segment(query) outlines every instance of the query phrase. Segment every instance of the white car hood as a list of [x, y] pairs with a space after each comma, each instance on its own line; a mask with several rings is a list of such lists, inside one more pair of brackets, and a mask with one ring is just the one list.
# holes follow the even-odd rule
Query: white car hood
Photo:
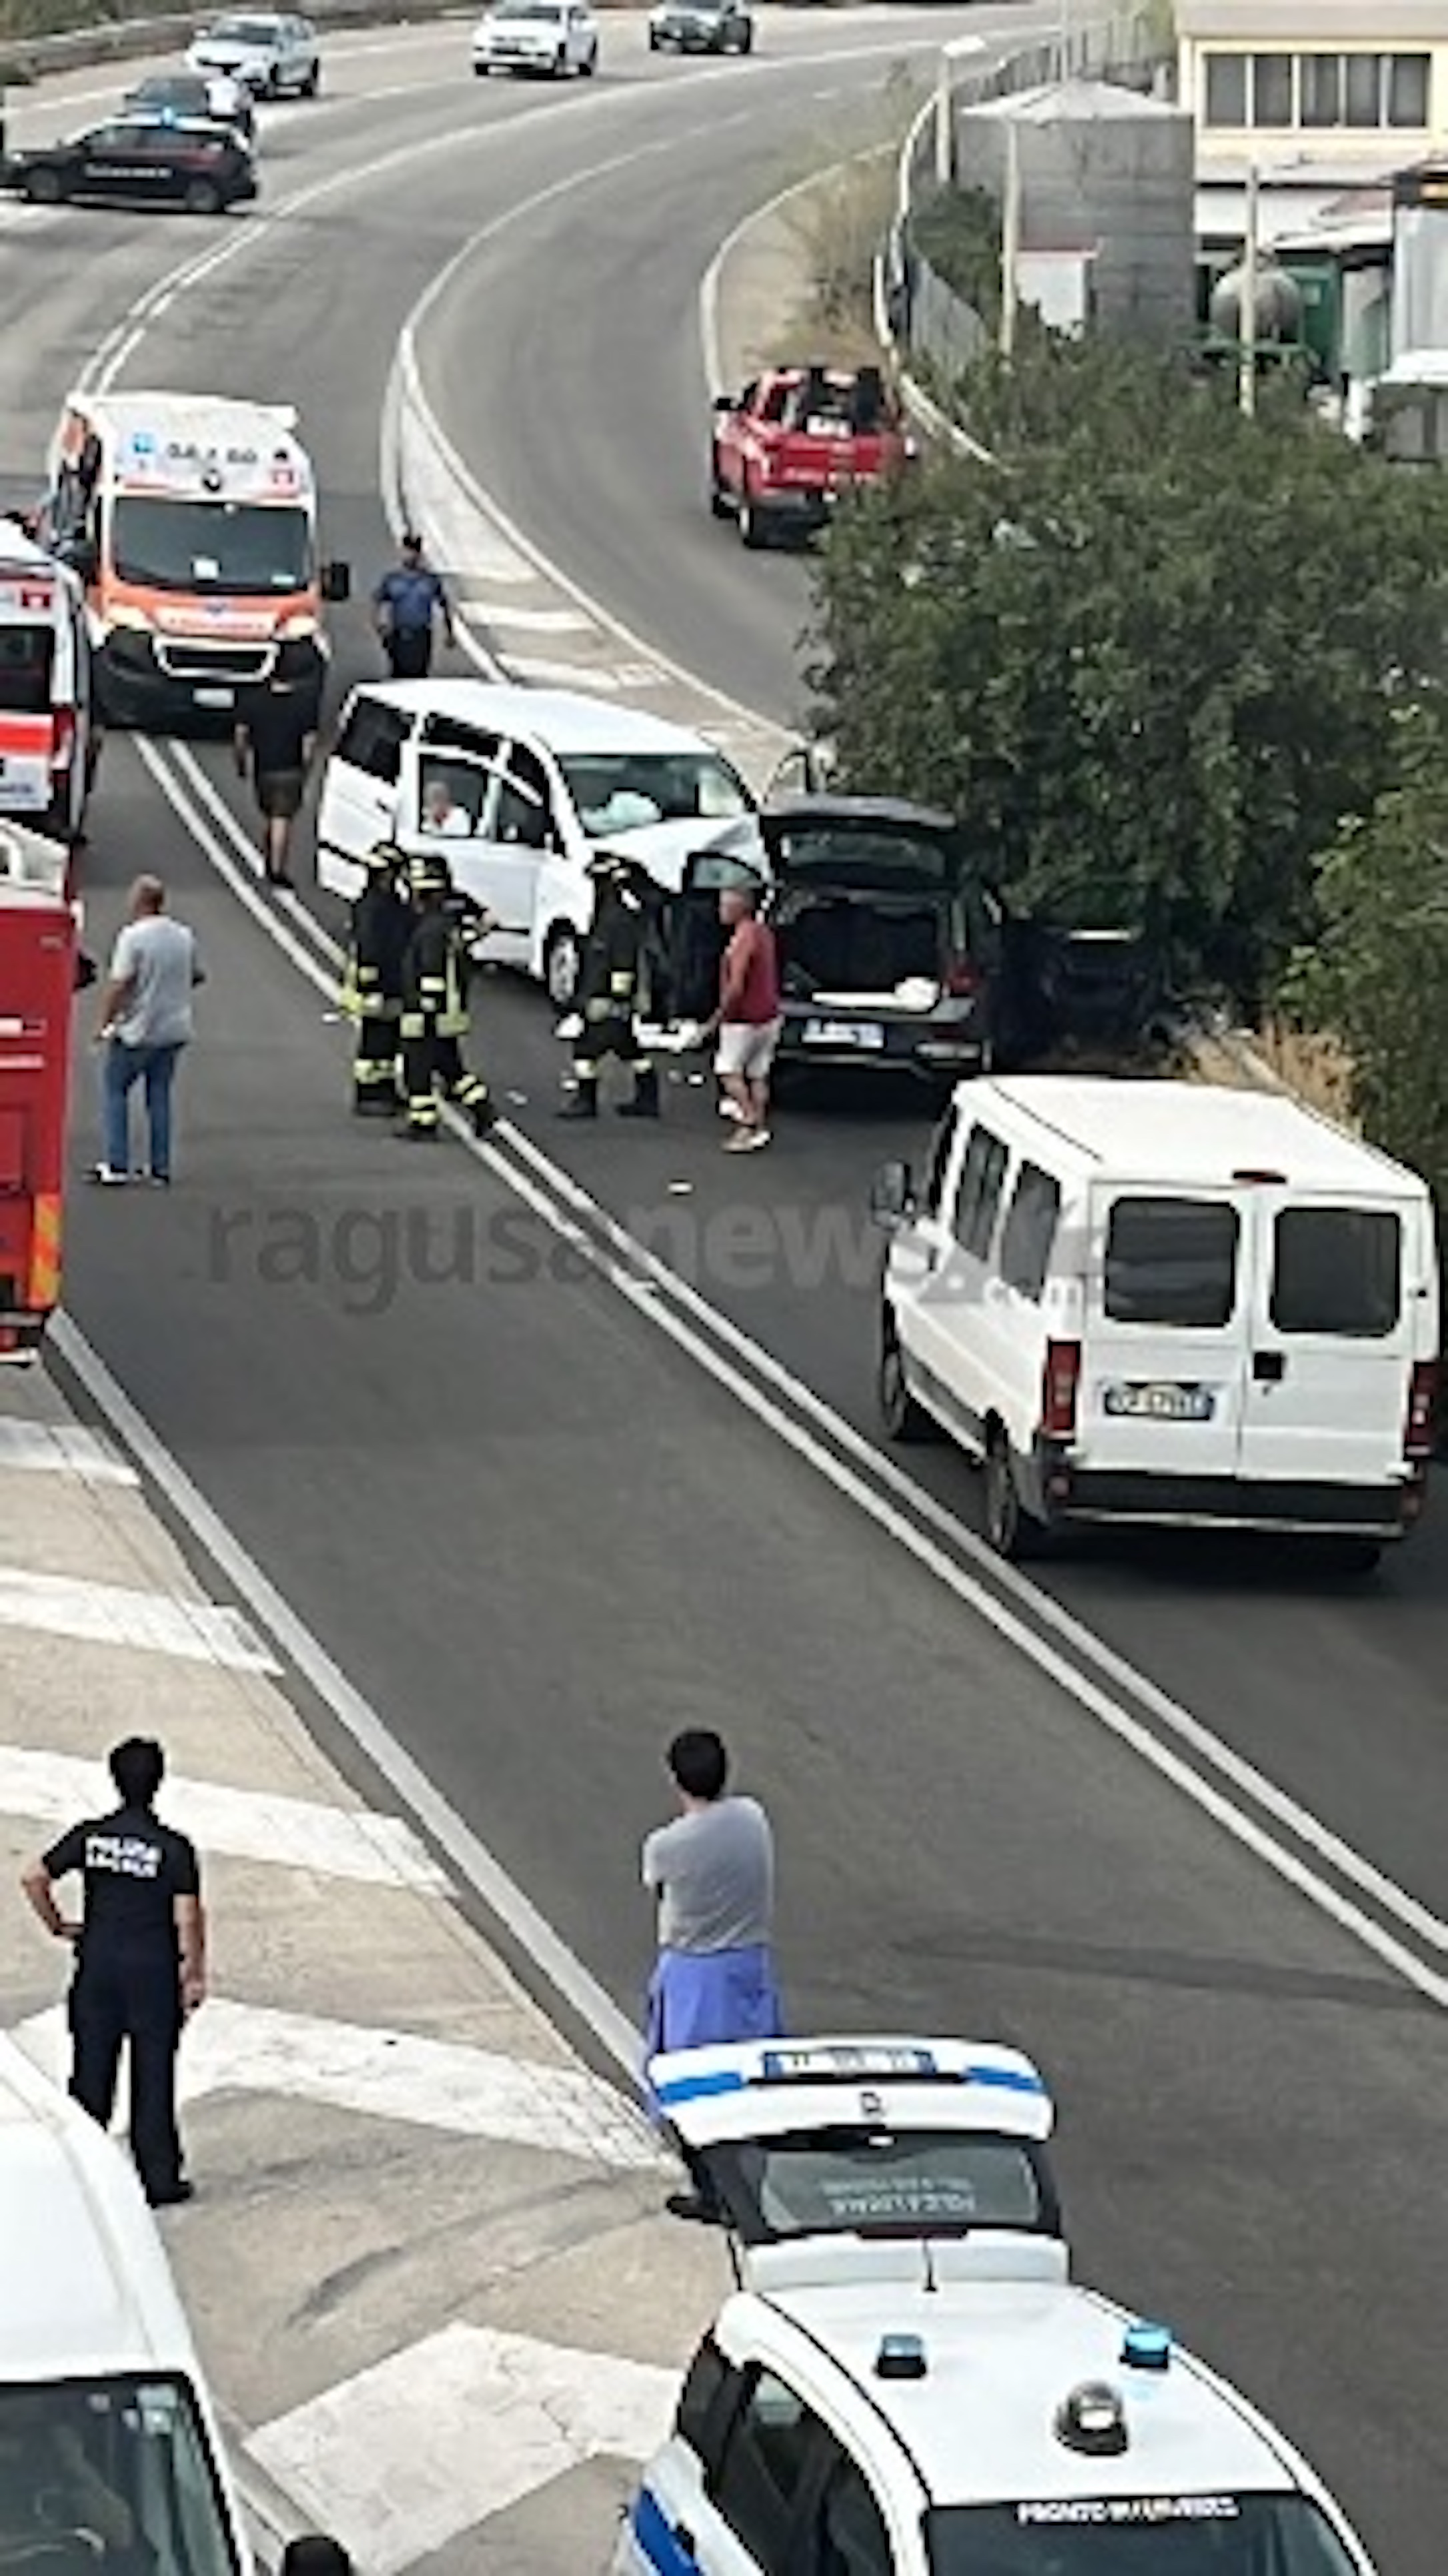
[[694, 819], [612, 829], [598, 836], [599, 845], [637, 859], [657, 885], [669, 892], [679, 892], [689, 858], [699, 852], [723, 844], [767, 878], [771, 872], [762, 840], [745, 817], [716, 822]]
[[526, 43], [550, 50], [555, 49], [564, 32], [563, 21], [548, 23], [500, 15], [483, 21], [476, 33], [475, 44], [486, 45], [502, 36], [512, 43]]
[[248, 46], [237, 42], [204, 40], [191, 48], [187, 59], [196, 67], [223, 71], [233, 75], [246, 68], [264, 72], [276, 58], [274, 50]]

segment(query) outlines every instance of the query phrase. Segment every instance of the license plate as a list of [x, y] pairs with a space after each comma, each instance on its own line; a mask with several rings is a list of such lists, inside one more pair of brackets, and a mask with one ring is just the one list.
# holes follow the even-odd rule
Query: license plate
[[1148, 1382], [1107, 1386], [1104, 1397], [1104, 1411], [1110, 1416], [1201, 1423], [1214, 1418], [1216, 1393], [1211, 1388], [1193, 1384]]
[[885, 1042], [885, 1030], [881, 1024], [837, 1020], [811, 1019], [805, 1024], [804, 1043], [874, 1050], [883, 1049]]
[[766, 2080], [825, 2078], [868, 2078], [928, 2076], [936, 2071], [936, 2062], [930, 2051], [907, 2045], [836, 2045], [775, 2048], [765, 2051], [761, 2066]]
[[193, 692], [194, 703], [199, 707], [218, 709], [234, 708], [236, 701], [235, 689], [214, 687], [196, 687]]

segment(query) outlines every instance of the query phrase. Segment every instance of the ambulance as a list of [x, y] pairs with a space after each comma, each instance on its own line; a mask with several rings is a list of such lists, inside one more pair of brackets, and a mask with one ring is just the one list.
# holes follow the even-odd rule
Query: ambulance
[[14, 818], [69, 845], [80, 838], [93, 759], [91, 669], [83, 589], [75, 573], [50, 554], [15, 521], [0, 518], [0, 818]]
[[51, 450], [47, 534], [83, 580], [101, 711], [111, 723], [163, 726], [188, 717], [234, 717], [245, 691], [276, 676], [305, 690], [318, 713], [329, 660], [322, 605], [348, 596], [348, 568], [319, 561], [316, 478], [297, 431], [296, 409], [199, 395], [130, 393], [70, 396]]

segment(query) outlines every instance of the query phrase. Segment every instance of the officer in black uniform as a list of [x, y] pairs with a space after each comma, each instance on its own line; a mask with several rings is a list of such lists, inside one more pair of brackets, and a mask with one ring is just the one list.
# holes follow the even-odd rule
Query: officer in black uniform
[[394, 844], [380, 843], [366, 856], [367, 881], [351, 908], [340, 996], [341, 1008], [356, 1025], [352, 1107], [355, 1115], [392, 1116], [399, 1106], [398, 1067], [404, 959], [413, 928], [413, 914], [399, 884], [405, 856]]
[[456, 895], [447, 863], [439, 857], [418, 861], [412, 875], [413, 926], [403, 958], [401, 1031], [403, 1084], [406, 1100], [405, 1136], [420, 1142], [436, 1139], [440, 1124], [439, 1090], [467, 1113], [477, 1135], [494, 1125], [496, 1116], [485, 1079], [466, 1068], [459, 1043], [471, 1027], [466, 993], [476, 945], [488, 925], [488, 914]]
[[[36, 1914], [52, 1935], [76, 1946], [68, 2010], [73, 2047], [70, 2094], [104, 2128], [111, 2122], [122, 2046], [129, 2046], [132, 2153], [147, 2197], [154, 2207], [189, 2200], [193, 2187], [184, 2177], [175, 2101], [175, 2060], [183, 2023], [206, 1997], [205, 1928], [197, 1854], [190, 1840], [158, 1821], [153, 1808], [166, 1768], [161, 1745], [133, 1737], [113, 1748], [108, 1765], [120, 1804], [112, 1814], [75, 1824], [24, 1874], [22, 1884]], [[54, 1884], [75, 1872], [84, 1878], [84, 1915], [79, 1924], [63, 1915], [55, 1900]]]
[[630, 861], [600, 850], [588, 864], [595, 887], [593, 919], [584, 944], [576, 1002], [584, 1027], [575, 1044], [572, 1092], [558, 1113], [567, 1120], [591, 1120], [597, 1117], [600, 1067], [610, 1055], [633, 1070], [634, 1087], [631, 1099], [618, 1105], [619, 1116], [656, 1120], [660, 1113], [658, 1073], [639, 1038], [637, 1023], [644, 966], [650, 943], [651, 925], [640, 881]]

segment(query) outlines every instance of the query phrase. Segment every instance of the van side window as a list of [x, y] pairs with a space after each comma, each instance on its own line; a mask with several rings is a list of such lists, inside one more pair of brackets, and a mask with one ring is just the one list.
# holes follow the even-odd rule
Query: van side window
[[495, 840], [526, 848], [540, 850], [548, 846], [551, 832], [551, 803], [547, 776], [541, 762], [526, 748], [514, 745], [508, 754], [507, 773], [499, 789], [493, 833]]
[[1219, 1329], [1231, 1319], [1236, 1303], [1236, 1272], [1240, 1225], [1237, 1210], [1224, 1202], [1198, 1199], [1134, 1196], [1119, 1198], [1112, 1207], [1106, 1247], [1103, 1304], [1105, 1315], [1116, 1322], [1190, 1329]]
[[718, 2468], [707, 2484], [713, 2502], [759, 2567], [775, 2576], [785, 2576], [785, 2550], [810, 2454], [815, 2421], [796, 2393], [766, 2371], [760, 2372], [734, 2424]]
[[675, 2431], [701, 2461], [708, 2476], [717, 2470], [742, 2380], [711, 2336], [702, 2343], [686, 2376], [675, 2417]]
[[1282, 1211], [1275, 1220], [1273, 1274], [1269, 1311], [1273, 1325], [1284, 1334], [1323, 1334], [1355, 1338], [1383, 1338], [1395, 1332], [1401, 1314], [1402, 1228], [1398, 1216], [1391, 1211], [1346, 1207], [1307, 1207]]
[[1023, 1162], [1002, 1231], [999, 1266], [1003, 1281], [1022, 1296], [1040, 1302], [1060, 1214], [1060, 1190], [1055, 1180], [1034, 1164]]
[[337, 758], [387, 783], [395, 784], [400, 777], [402, 748], [409, 730], [409, 719], [399, 711], [363, 695], [356, 702], [337, 743]]
[[957, 1113], [953, 1105], [944, 1114], [933, 1136], [923, 1187], [922, 1202], [923, 1213], [934, 1216], [940, 1211], [946, 1176], [957, 1130]]
[[964, 1250], [982, 1259], [988, 1254], [1009, 1155], [1005, 1144], [979, 1123], [973, 1128], [968, 1142], [958, 1190], [954, 1226], [957, 1241]]

